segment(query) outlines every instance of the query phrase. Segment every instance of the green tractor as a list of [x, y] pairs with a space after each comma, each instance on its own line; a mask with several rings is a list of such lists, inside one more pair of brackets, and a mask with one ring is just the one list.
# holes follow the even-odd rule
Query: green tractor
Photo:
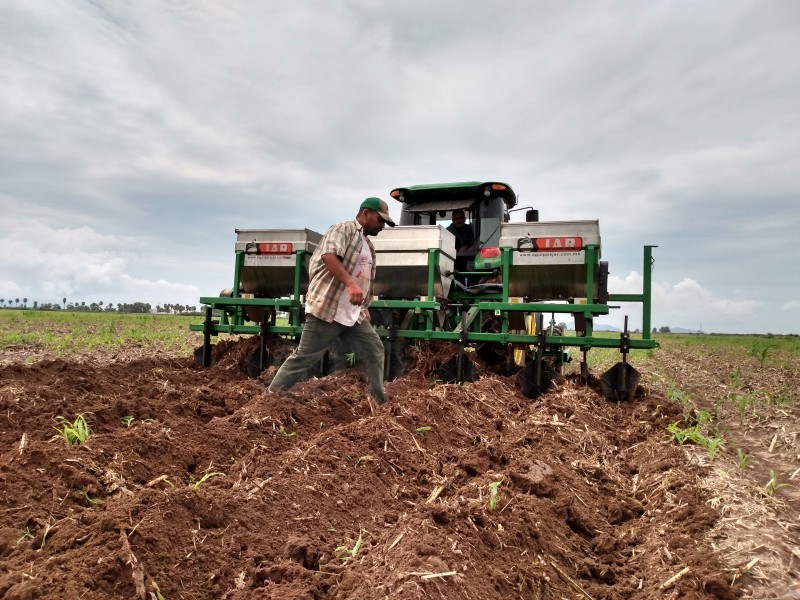
[[[377, 257], [377, 273], [370, 310], [374, 327], [386, 344], [386, 379], [403, 375], [405, 350], [408, 342], [443, 341], [458, 346], [453, 356], [441, 364], [440, 379], [450, 382], [474, 381], [480, 375], [471, 357], [473, 351], [488, 364], [515, 373], [523, 394], [533, 398], [548, 390], [574, 348], [582, 353], [580, 369], [582, 380], [588, 381], [587, 351], [595, 347], [618, 348], [622, 360], [600, 377], [605, 395], [612, 400], [632, 400], [640, 376], [626, 360], [630, 350], [653, 349], [657, 344], [650, 337], [652, 245], [643, 247], [644, 286], [641, 294], [613, 294], [608, 292], [608, 265], [601, 259], [599, 221], [539, 221], [536, 209], [517, 207], [517, 196], [509, 185], [501, 182], [464, 182], [403, 187], [392, 190], [390, 195], [402, 205], [398, 227], [386, 229], [373, 239]], [[307, 264], [322, 235], [309, 230], [237, 230], [234, 286], [226, 297], [203, 297], [199, 301], [207, 306], [205, 322], [191, 327], [204, 332], [204, 345], [195, 353], [199, 364], [211, 364], [211, 337], [221, 333], [256, 333], [261, 336], [260, 351], [251, 359], [252, 373], [256, 375], [272, 361], [267, 342], [273, 335], [299, 340], [304, 318], [302, 297], [307, 288]], [[594, 318], [610, 313], [610, 302], [633, 302], [642, 304], [642, 334], [632, 338], [626, 322], [619, 338], [594, 335]], [[570, 316], [575, 324], [575, 335], [567, 335], [559, 325]], [[511, 222], [511, 214], [525, 209], [524, 222]], [[275, 321], [278, 310], [287, 315], [288, 324]]]

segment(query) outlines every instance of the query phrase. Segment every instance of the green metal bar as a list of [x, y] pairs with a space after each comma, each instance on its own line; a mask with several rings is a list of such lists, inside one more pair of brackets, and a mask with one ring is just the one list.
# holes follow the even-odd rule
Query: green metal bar
[[439, 250], [436, 248], [428, 248], [428, 270], [427, 293], [427, 299], [432, 300], [435, 296], [435, 279], [437, 274], [437, 270]]
[[304, 250], [297, 250], [295, 253], [295, 263], [294, 276], [293, 297], [294, 300], [299, 300], [300, 296], [301, 282], [301, 276], [305, 266], [305, 254], [308, 253]]
[[251, 306], [257, 306], [282, 308], [287, 307], [296, 307], [301, 306], [300, 301], [286, 298], [236, 298], [214, 297], [200, 297], [200, 303], [210, 305], [216, 308]]
[[[240, 283], [241, 271], [244, 265], [245, 255], [244, 251], [237, 251], [235, 258], [234, 281], [232, 291], [232, 298], [240, 298]], [[241, 325], [244, 321], [243, 315], [241, 309], [237, 309], [235, 313], [232, 316], [233, 323], [236, 325]], [[221, 319], [222, 323], [228, 323], [228, 316], [227, 312], [223, 312]]]
[[435, 301], [398, 300], [373, 300], [369, 305], [370, 308], [381, 309], [390, 309], [394, 308], [399, 309], [412, 309], [435, 310], [440, 310], [442, 307], [440, 303]]
[[608, 314], [610, 308], [605, 304], [564, 304], [530, 303], [490, 302], [484, 302], [480, 301], [476, 303], [481, 310], [501, 310], [517, 312], [570, 313], [588, 313], [598, 315]]
[[598, 246], [594, 244], [590, 244], [585, 247], [585, 256], [584, 254], [586, 273], [586, 293], [587, 303], [593, 301], [595, 297], [594, 292], [594, 267], [597, 263], [598, 259]]
[[234, 278], [232, 291], [233, 298], [239, 298], [240, 278], [241, 270], [243, 266], [244, 262], [245, 253], [242, 251], [237, 251], [236, 254], [235, 261]]
[[652, 254], [652, 249], [658, 246], [644, 246], [643, 283], [643, 293], [644, 297], [643, 304], [643, 339], [650, 339], [651, 335], [651, 319], [652, 297], [652, 273], [654, 266], [654, 260]]
[[510, 269], [512, 261], [512, 247], [501, 247], [502, 283], [502, 299], [506, 302], [508, 302], [510, 281]]
[[[555, 346], [619, 348], [619, 339], [614, 337], [602, 338], [587, 336], [574, 337], [570, 336], [545, 336], [545, 346]], [[490, 342], [504, 344], [511, 343], [529, 345], [537, 342], [537, 336], [528, 334], [488, 333], [472, 331], [467, 331], [467, 341], [473, 343]], [[461, 330], [451, 331], [411, 330], [401, 330], [396, 332], [397, 337], [412, 339], [439, 340], [456, 342], [461, 339]], [[630, 347], [634, 349], [650, 349], [656, 347], [656, 342], [652, 340], [630, 339]], [[388, 336], [388, 328], [375, 328], [378, 333], [382, 338]]]

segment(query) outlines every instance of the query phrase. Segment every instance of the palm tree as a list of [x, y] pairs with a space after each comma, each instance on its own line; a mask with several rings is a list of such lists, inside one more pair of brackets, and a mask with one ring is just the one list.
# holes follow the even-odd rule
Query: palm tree
[[18, 306], [20, 301], [19, 297], [18, 299], [17, 297], [15, 300], [16, 305]]
[[63, 299], [62, 297], [62, 302], [64, 306], [65, 309], [66, 307], [67, 299], [65, 296]]
[[23, 298], [23, 307], [26, 307], [27, 303], [27, 298], [25, 298], [27, 297]]

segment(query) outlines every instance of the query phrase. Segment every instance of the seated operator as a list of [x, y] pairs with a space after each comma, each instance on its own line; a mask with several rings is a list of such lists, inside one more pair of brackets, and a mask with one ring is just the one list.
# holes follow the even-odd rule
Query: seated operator
[[470, 224], [466, 223], [466, 219], [464, 211], [460, 209], [457, 209], [452, 211], [452, 223], [446, 228], [456, 237], [456, 250], [459, 252], [471, 250], [475, 242], [475, 238], [473, 230]]

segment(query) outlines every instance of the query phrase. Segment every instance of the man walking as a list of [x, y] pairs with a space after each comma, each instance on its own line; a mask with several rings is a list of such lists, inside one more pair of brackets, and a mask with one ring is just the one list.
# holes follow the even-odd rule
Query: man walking
[[280, 367], [268, 388], [270, 392], [287, 390], [300, 381], [308, 378], [309, 370], [319, 362], [334, 340], [340, 337], [366, 363], [371, 395], [379, 405], [385, 401], [383, 382], [384, 370], [384, 352], [382, 342], [370, 323], [367, 307], [371, 299], [376, 267], [375, 249], [367, 236], [375, 236], [383, 230], [385, 225], [396, 226], [390, 216], [386, 202], [374, 196], [364, 200], [355, 219], [340, 222], [332, 226], [323, 237], [309, 261], [309, 285], [306, 297], [306, 319], [299, 345]]

